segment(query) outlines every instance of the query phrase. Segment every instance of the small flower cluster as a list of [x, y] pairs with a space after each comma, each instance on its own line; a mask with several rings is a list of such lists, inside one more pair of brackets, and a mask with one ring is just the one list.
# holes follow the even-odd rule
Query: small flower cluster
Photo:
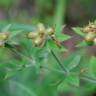
[[50, 27], [46, 29], [44, 25], [41, 23], [40, 22], [37, 26], [37, 30], [34, 32], [30, 32], [27, 34], [27, 38], [32, 40], [34, 46], [37, 47], [43, 47], [46, 42], [48, 39], [52, 39], [55, 43], [57, 46], [61, 47], [61, 43], [59, 41], [56, 37], [55, 33], [55, 29], [52, 27]]
[[85, 40], [86, 41], [88, 45], [92, 45], [96, 44], [96, 24], [94, 23], [89, 23], [88, 25], [83, 28], [82, 29], [83, 32], [86, 33]]
[[0, 47], [4, 47], [5, 45], [6, 40], [7, 41], [10, 36], [10, 33], [8, 32], [0, 32]]

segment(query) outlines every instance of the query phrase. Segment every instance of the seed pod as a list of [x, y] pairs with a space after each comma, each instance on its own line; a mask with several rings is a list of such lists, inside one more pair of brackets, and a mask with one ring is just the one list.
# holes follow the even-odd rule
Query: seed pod
[[46, 30], [46, 34], [51, 35], [53, 35], [55, 32], [54, 28], [51, 27]]
[[85, 38], [85, 42], [86, 41], [88, 45], [93, 45], [94, 42], [93, 41], [96, 35], [95, 33], [90, 32], [90, 34], [89, 32]]
[[90, 32], [90, 28], [89, 27], [85, 27], [80, 30], [83, 31], [85, 33], [86, 33]]
[[40, 32], [45, 32], [45, 26], [41, 23], [40, 22], [37, 26], [38, 29], [36, 29]]
[[93, 41], [93, 40], [96, 36], [96, 34], [91, 32], [87, 34], [85, 38], [86, 41]]
[[96, 24], [92, 22], [89, 22], [89, 23], [88, 27], [91, 28], [96, 28]]
[[83, 28], [81, 30], [86, 33], [93, 32], [95, 32], [96, 34], [96, 24], [94, 23], [90, 23], [89, 21], [89, 24]]
[[10, 34], [9, 32], [1, 32], [0, 35], [0, 40], [7, 40]]
[[38, 36], [38, 32], [29, 32], [27, 35], [28, 40], [29, 39], [33, 39], [37, 37]]
[[33, 42], [34, 46], [37, 47], [42, 47], [43, 46], [45, 42], [44, 38], [41, 38], [40, 37], [36, 38]]

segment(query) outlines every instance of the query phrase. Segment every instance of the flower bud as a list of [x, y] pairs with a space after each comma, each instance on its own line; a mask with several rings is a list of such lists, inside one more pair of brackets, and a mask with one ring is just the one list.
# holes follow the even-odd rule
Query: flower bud
[[82, 28], [81, 31], [84, 31], [82, 32], [86, 33], [90, 32], [90, 28], [88, 27], [84, 27], [86, 28]]
[[45, 26], [41, 23], [40, 22], [37, 26], [38, 29], [36, 29], [40, 32], [45, 32]]
[[96, 28], [96, 24], [93, 22], [89, 22], [89, 23], [88, 27], [92, 28]]
[[91, 32], [87, 34], [85, 38], [86, 41], [93, 41], [93, 40], [96, 36], [96, 34]]
[[94, 23], [89, 23], [88, 25], [81, 29], [83, 32], [87, 33], [91, 32], [95, 32], [96, 34], [96, 24]]
[[29, 39], [33, 39], [37, 37], [38, 36], [38, 32], [29, 32], [27, 35], [28, 40]]
[[55, 31], [54, 28], [51, 27], [46, 30], [46, 34], [51, 35], [53, 35]]
[[33, 43], [35, 47], [39, 47], [43, 46], [43, 45], [45, 42], [46, 41], [42, 38], [39, 37], [37, 38], [33, 41]]
[[46, 37], [46, 33], [44, 32], [38, 32], [39, 35], [37, 35], [41, 38], [45, 38]]
[[1, 32], [0, 35], [0, 40], [7, 40], [10, 34], [9, 32]]
[[88, 45], [93, 45], [94, 42], [93, 41], [96, 35], [95, 34], [95, 33], [90, 32], [90, 34], [89, 32], [85, 38], [85, 42], [86, 41]]

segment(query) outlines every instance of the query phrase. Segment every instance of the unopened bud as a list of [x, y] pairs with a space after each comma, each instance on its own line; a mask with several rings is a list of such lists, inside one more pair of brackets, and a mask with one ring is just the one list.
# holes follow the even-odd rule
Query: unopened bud
[[55, 31], [53, 27], [52, 29], [51, 27], [47, 29], [46, 32], [48, 35], [53, 35]]
[[38, 32], [29, 32], [27, 35], [28, 40], [29, 39], [33, 39], [37, 37], [38, 36]]
[[89, 27], [84, 27], [86, 28], [82, 28], [81, 31], [85, 32], [83, 33], [87, 33], [91, 30], [90, 29]]
[[86, 41], [93, 41], [94, 37], [95, 39], [96, 34], [91, 32], [87, 34], [85, 38]]
[[0, 35], [0, 40], [7, 40], [10, 34], [9, 32], [1, 32]]
[[39, 37], [37, 38], [33, 41], [33, 43], [35, 47], [39, 47], [43, 46], [44, 42], [44, 39]]
[[41, 23], [40, 22], [37, 26], [38, 29], [37, 30], [41, 32], [45, 32], [45, 26]]

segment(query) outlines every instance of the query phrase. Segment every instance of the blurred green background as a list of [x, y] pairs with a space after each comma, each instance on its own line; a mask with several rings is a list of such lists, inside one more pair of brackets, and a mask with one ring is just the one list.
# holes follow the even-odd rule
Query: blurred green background
[[[74, 45], [75, 44], [77, 39], [80, 40], [81, 38], [72, 32], [71, 28], [69, 27], [78, 26], [85, 26], [83, 25], [88, 24], [89, 21], [94, 21], [96, 18], [96, 0], [0, 0], [0, 22], [8, 22], [8, 23], [12, 22], [21, 24], [30, 25], [29, 28], [30, 30], [32, 24], [32, 30], [34, 29], [33, 26], [40, 22], [44, 23], [45, 25], [52, 26], [56, 26], [57, 29], [59, 29], [61, 25], [67, 24], [66, 25], [66, 27], [64, 31], [65, 33], [70, 35], [73, 36], [73, 39], [68, 41], [63, 44], [66, 45], [69, 50], [69, 53], [66, 53], [65, 56], [67, 56], [71, 52], [75, 50]], [[86, 94], [80, 95], [79, 94], [78, 92], [74, 95], [74, 93], [71, 93], [57, 92], [57, 90], [56, 86], [48, 86], [50, 85], [49, 83], [54, 81], [58, 83], [59, 78], [64, 79], [64, 77], [59, 74], [54, 73], [52, 76], [52, 72], [46, 72], [45, 70], [41, 71], [40, 70], [37, 65], [34, 69], [34, 67], [30, 67], [30, 64], [28, 65], [29, 67], [23, 70], [16, 71], [17, 66], [27, 63], [29, 63], [32, 61], [26, 61], [25, 56], [31, 56], [29, 55], [32, 51], [33, 53], [33, 55], [38, 53], [39, 51], [39, 55], [41, 54], [45, 55], [39, 57], [37, 55], [34, 57], [38, 57], [40, 59], [38, 62], [40, 63], [41, 62], [45, 63], [47, 61], [44, 58], [48, 55], [38, 50], [36, 52], [32, 49], [30, 48], [30, 44], [32, 43], [25, 43], [27, 42], [26, 40], [24, 41], [20, 39], [21, 40], [20, 42], [25, 48], [20, 47], [22, 46], [16, 46], [17, 49], [24, 54], [23, 59], [20, 58], [19, 54], [11, 53], [11, 55], [8, 54], [10, 53], [8, 49], [6, 49], [6, 52], [4, 49], [0, 49], [0, 67], [1, 65], [0, 72], [0, 96], [90, 96], [95, 96], [96, 88], [96, 87], [92, 86], [88, 89], [85, 89]], [[10, 78], [8, 80], [4, 80], [4, 76], [6, 75], [6, 69], [9, 73], [8, 74]], [[85, 84], [85, 87], [88, 88], [88, 85]], [[16, 58], [14, 59], [12, 61], [12, 58]], [[10, 71], [11, 67], [13, 69]], [[42, 59], [43, 56], [43, 59], [45, 60], [41, 60]], [[0, 23], [1, 25], [3, 24], [1, 23]], [[30, 50], [29, 52], [27, 51]], [[38, 69], [39, 71], [36, 70]], [[2, 55], [3, 53], [3, 57]], [[44, 73], [45, 71], [45, 75]], [[14, 75], [15, 73], [15, 77]]]
[[0, 19], [3, 20], [7, 20], [14, 21], [22, 23], [34, 23], [32, 24], [39, 22], [43, 22], [47, 24], [59, 23], [60, 21], [61, 20], [64, 24], [64, 20], [66, 24], [73, 25], [84, 24], [88, 22], [90, 19], [90, 21], [94, 20], [96, 15], [95, 10], [96, 8], [95, 3], [96, 5], [96, 0], [46, 0], [48, 1], [44, 0], [1, 0], [0, 3]]

